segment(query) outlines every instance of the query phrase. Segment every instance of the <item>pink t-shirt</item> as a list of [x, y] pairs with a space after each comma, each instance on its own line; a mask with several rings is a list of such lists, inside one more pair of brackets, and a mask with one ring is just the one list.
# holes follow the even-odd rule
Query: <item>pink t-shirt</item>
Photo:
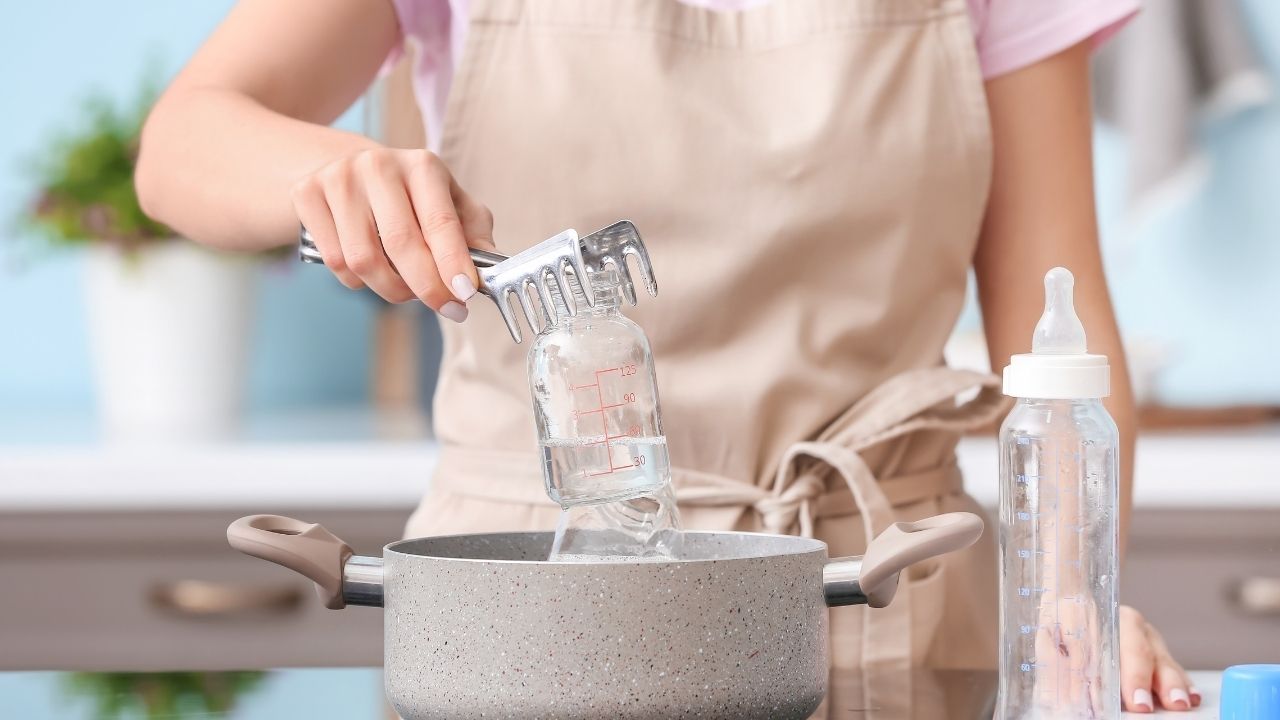
[[[988, 79], [1025, 67], [1086, 39], [1091, 39], [1095, 46], [1114, 34], [1139, 8], [1141, 0], [966, 0], [982, 73]], [[428, 128], [441, 128], [444, 108], [455, 67], [465, 42], [467, 22], [454, 20], [468, 18], [469, 0], [392, 0], [399, 18], [403, 38], [420, 48], [414, 70], [415, 90]], [[776, 0], [678, 0], [686, 4], [724, 12], [740, 11]], [[432, 149], [437, 149], [438, 133], [429, 133]]]

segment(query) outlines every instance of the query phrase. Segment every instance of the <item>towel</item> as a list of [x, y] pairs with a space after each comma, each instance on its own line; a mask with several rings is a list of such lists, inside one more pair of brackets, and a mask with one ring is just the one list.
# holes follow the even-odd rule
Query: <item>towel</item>
[[1237, 0], [1160, 0], [1147, 4], [1140, 15], [1095, 56], [1093, 70], [1096, 115], [1116, 127], [1127, 137], [1129, 149], [1125, 222], [1132, 227], [1190, 196], [1208, 177], [1208, 162], [1197, 141], [1197, 127], [1270, 101], [1271, 86], [1251, 43]]

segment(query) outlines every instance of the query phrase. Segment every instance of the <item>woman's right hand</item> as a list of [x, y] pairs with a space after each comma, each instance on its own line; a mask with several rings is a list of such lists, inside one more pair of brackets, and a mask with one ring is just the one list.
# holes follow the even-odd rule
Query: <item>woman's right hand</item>
[[492, 237], [493, 219], [489, 210], [464, 192], [440, 159], [430, 151], [377, 147], [342, 157], [297, 180], [290, 194], [299, 219], [309, 231], [327, 267], [351, 290], [366, 286], [391, 303], [402, 303], [417, 298], [450, 321], [463, 322], [468, 314], [465, 302], [476, 293], [478, 275], [467, 248], [495, 249]]

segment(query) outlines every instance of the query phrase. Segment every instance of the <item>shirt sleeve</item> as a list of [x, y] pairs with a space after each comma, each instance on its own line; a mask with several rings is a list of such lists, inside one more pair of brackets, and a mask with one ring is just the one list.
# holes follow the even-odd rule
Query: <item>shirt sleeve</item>
[[[399, 41], [392, 49], [382, 68], [383, 73], [388, 72], [403, 56], [409, 45], [416, 45], [428, 51], [440, 49], [441, 44], [447, 52], [449, 39], [447, 32], [450, 22], [450, 6], [447, 0], [389, 0], [395, 12], [399, 27]], [[434, 57], [436, 53], [428, 52], [428, 57]]]
[[974, 24], [979, 58], [984, 78], [989, 79], [1020, 69], [1068, 48], [1084, 40], [1090, 40], [1095, 47], [1106, 41], [1140, 10], [1140, 0], [969, 0], [971, 16]]

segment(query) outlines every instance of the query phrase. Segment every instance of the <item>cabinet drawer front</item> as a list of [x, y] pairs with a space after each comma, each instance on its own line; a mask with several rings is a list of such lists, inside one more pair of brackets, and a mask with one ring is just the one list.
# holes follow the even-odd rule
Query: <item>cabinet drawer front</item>
[[353, 608], [341, 611], [326, 610], [317, 600], [309, 582], [288, 571], [251, 560], [126, 558], [91, 562], [5, 561], [0, 566], [5, 577], [23, 579], [0, 602], [0, 669], [222, 669], [324, 665], [381, 665], [382, 656], [382, 613], [379, 609]]
[[[0, 518], [0, 577], [7, 578], [0, 596], [0, 669], [200, 670], [319, 666], [380, 666], [382, 661], [382, 610], [375, 608], [324, 609], [309, 581], [288, 570], [235, 552], [225, 544], [226, 524], [247, 512], [223, 510], [184, 514], [170, 513], [6, 515]], [[371, 553], [399, 535], [408, 511], [301, 512], [294, 515], [324, 523], [362, 552]]]
[[1280, 512], [1272, 511], [1146, 511], [1135, 514], [1129, 554], [1125, 562], [1120, 587], [1121, 602], [1135, 606], [1161, 632], [1178, 661], [1187, 668], [1217, 669], [1235, 664], [1255, 662], [1280, 662]]

